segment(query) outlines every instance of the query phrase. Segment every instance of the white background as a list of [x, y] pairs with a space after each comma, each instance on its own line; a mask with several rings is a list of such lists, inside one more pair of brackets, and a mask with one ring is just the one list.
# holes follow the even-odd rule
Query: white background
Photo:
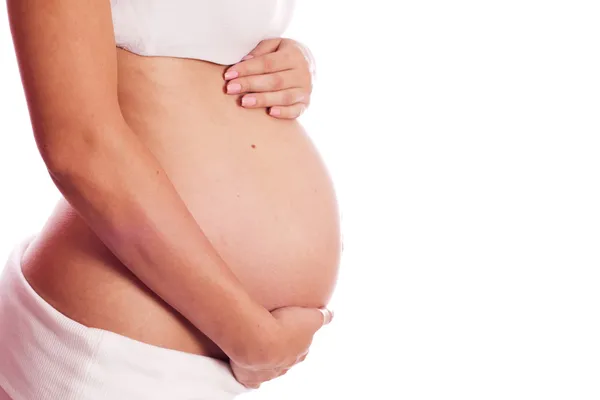
[[[280, 380], [265, 385], [253, 399], [569, 399], [600, 399], [600, 22], [600, 9], [596, 1], [507, 0], [501, 1], [337, 1], [299, 1], [296, 17], [287, 34], [310, 45], [318, 61], [318, 79], [313, 103], [303, 120], [326, 159], [336, 183], [344, 216], [345, 251], [339, 285], [332, 303], [337, 315], [333, 323], [318, 334], [309, 359]], [[4, 257], [24, 235], [40, 228], [58, 195], [46, 174], [33, 141], [4, 11], [0, 9], [0, 192], [0, 256]]]

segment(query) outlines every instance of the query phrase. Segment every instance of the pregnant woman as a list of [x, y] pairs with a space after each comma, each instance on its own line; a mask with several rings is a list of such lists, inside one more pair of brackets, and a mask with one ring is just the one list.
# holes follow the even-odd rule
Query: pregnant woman
[[289, 21], [293, 6], [292, 0], [7, 0], [9, 18], [36, 141], [45, 164], [62, 197], [43, 229], [14, 248], [0, 279], [0, 399], [29, 400], [170, 399], [230, 399], [280, 375], [305, 358], [315, 333], [332, 319], [326, 307], [335, 287], [341, 249], [338, 207], [331, 179], [315, 147], [296, 118], [308, 101], [310, 82], [297, 79], [308, 74], [305, 50], [294, 41], [277, 39]]

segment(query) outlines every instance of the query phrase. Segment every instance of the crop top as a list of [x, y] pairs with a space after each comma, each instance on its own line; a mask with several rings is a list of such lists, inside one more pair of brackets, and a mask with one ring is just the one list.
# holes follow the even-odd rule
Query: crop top
[[281, 36], [290, 22], [295, 4], [295, 0], [111, 0], [112, 14], [116, 46], [137, 54], [148, 56], [164, 56], [197, 59], [224, 65], [230, 65], [238, 62], [246, 55], [263, 39]]

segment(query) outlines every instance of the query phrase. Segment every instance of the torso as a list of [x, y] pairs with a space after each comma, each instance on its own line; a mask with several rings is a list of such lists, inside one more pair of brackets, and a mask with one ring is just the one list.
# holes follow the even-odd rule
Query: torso
[[[122, 111], [128, 123], [159, 160], [182, 198], [216, 249], [251, 294], [268, 309], [291, 305], [319, 307], [327, 304], [335, 285], [341, 248], [338, 208], [332, 182], [323, 162], [305, 131], [297, 121], [278, 120], [268, 116], [264, 110], [248, 110], [238, 106], [236, 97], [223, 94], [223, 66], [201, 61], [162, 57], [143, 57], [118, 49], [119, 98]], [[113, 331], [150, 344], [220, 358], [225, 357], [218, 347], [139, 282], [103, 244], [65, 201], [61, 200], [46, 225], [30, 246], [23, 259], [23, 272], [37, 292], [58, 310], [86, 325]]]

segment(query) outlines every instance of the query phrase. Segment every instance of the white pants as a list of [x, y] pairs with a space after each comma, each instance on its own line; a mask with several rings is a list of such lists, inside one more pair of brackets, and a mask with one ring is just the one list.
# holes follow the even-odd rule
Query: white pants
[[22, 273], [20, 258], [32, 238], [28, 238], [13, 250], [0, 277], [0, 400], [230, 400], [249, 390], [236, 381], [229, 368], [228, 363], [215, 359], [162, 348], [143, 343], [108, 331], [87, 327], [65, 316], [44, 301], [31, 287]]

